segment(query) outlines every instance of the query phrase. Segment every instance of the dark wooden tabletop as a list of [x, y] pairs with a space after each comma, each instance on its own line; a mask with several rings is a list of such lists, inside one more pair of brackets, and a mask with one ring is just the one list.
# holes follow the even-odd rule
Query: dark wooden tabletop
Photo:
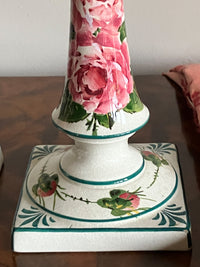
[[125, 252], [81, 253], [57, 253], [27, 254], [13, 253], [11, 247], [11, 229], [13, 219], [24, 177], [30, 153], [33, 147], [38, 144], [69, 144], [74, 142], [63, 133], [54, 127], [51, 121], [51, 111], [58, 105], [62, 92], [64, 84], [64, 77], [16, 78], [0, 78], [0, 141], [5, 159], [5, 163], [0, 175], [0, 266], [37, 267], [37, 266], [48, 267], [54, 266], [58, 267], [62, 266], [69, 267], [73, 266], [102, 267], [113, 266], [117, 267], [126, 266], [161, 266], [163, 267], [168, 266], [173, 267], [200, 266], [200, 144], [200, 135], [193, 121], [193, 112], [188, 106], [181, 92], [180, 88], [169, 82], [165, 77], [159, 76], [138, 76], [134, 78], [142, 100], [147, 105], [150, 110], [151, 116], [149, 123], [132, 137], [130, 138], [130, 142], [142, 143], [149, 142], [169, 142], [177, 145], [186, 193], [186, 197], [191, 219], [193, 248], [190, 252]]

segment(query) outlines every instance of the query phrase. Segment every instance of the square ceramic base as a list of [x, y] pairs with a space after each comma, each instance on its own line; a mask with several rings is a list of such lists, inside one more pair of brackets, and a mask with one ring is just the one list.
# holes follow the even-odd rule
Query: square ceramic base
[[[54, 174], [55, 172], [53, 165], [58, 165], [55, 157], [59, 157], [59, 153], [63, 153], [69, 146], [54, 146], [50, 145], [36, 146], [31, 155], [27, 173], [20, 198], [14, 221], [12, 232], [13, 242], [13, 250], [17, 252], [55, 252], [92, 251], [115, 251], [158, 250], [187, 250], [191, 248], [191, 238], [189, 218], [185, 201], [176, 150], [174, 144], [133, 144], [139, 151], [147, 151], [155, 155], [158, 155], [162, 163], [153, 162], [146, 160], [147, 169], [141, 178], [136, 181], [132, 181], [125, 185], [122, 184], [104, 189], [97, 189], [93, 190], [82, 185], [78, 185], [72, 181], [66, 181], [66, 178], [61, 178], [62, 174], [56, 168], [61, 186], [57, 184], [57, 191], [42, 196], [39, 193], [34, 196], [35, 188], [34, 182], [35, 176], [40, 175], [48, 168], [46, 159], [41, 165], [39, 175], [34, 169], [36, 163], [41, 162], [51, 154], [54, 162], [49, 170], [51, 180], [58, 181]], [[169, 178], [169, 167], [165, 165], [172, 165], [174, 179]], [[128, 194], [133, 197], [130, 202], [125, 202], [124, 196]], [[65, 191], [70, 189], [73, 190], [73, 194]], [[118, 207], [116, 203], [117, 200], [123, 202], [118, 202]], [[33, 189], [29, 191], [28, 186]], [[106, 206], [108, 202], [110, 206]]]

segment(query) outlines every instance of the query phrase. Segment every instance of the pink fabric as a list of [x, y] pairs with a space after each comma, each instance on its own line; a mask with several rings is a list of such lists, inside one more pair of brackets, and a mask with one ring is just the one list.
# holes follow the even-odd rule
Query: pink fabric
[[180, 65], [173, 68], [168, 72], [163, 74], [166, 76], [176, 82], [182, 89], [188, 101], [194, 110], [195, 111], [195, 115], [197, 122], [197, 123], [200, 128], [200, 64], [190, 64], [186, 65]]

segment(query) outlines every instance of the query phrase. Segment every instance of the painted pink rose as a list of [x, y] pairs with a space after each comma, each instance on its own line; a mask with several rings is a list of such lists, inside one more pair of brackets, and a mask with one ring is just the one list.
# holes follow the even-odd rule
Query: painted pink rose
[[87, 0], [85, 1], [77, 0], [73, 2], [72, 15], [72, 24], [76, 33], [77, 46], [90, 46], [94, 42], [104, 46], [114, 47], [119, 50], [120, 44], [120, 34], [118, 30], [121, 25], [123, 21], [123, 5], [121, 0], [102, 1], [102, 0], [97, 1]]
[[122, 199], [129, 200], [131, 202], [131, 206], [126, 208], [125, 210], [128, 210], [137, 209], [140, 203], [140, 199], [137, 195], [129, 193], [126, 193], [128, 192], [122, 194], [118, 197]]
[[76, 46], [90, 46], [94, 43], [97, 43], [102, 46], [108, 47], [112, 47], [116, 49], [120, 49], [121, 48], [120, 33], [117, 31], [114, 32], [104, 28], [99, 29], [99, 31], [96, 35], [92, 32], [90, 30], [88, 27], [88, 25], [83, 23], [81, 28], [76, 34], [76, 39], [77, 41]]
[[73, 56], [71, 60], [71, 67], [72, 73], [69, 79], [69, 89], [73, 99], [77, 103], [82, 104], [87, 112], [94, 112], [100, 114], [106, 114], [110, 112], [114, 112], [125, 107], [129, 101], [129, 95], [133, 90], [133, 80], [130, 72], [130, 68], [124, 55], [121, 50], [108, 47], [102, 47], [96, 44], [94, 44], [89, 47], [80, 47], [77, 49], [76, 56]]
[[[109, 27], [114, 27], [112, 28], [118, 29], [122, 23], [123, 15], [124, 11], [123, 10], [123, 0], [74, 0], [73, 14], [72, 19], [75, 29], [79, 29], [78, 24], [80, 24], [80, 17], [81, 17], [82, 22], [87, 21], [88, 25], [90, 25], [91, 29], [93, 28], [94, 29], [90, 31], [94, 31], [97, 27], [106, 27], [109, 23]], [[77, 13], [78, 11], [79, 15]]]

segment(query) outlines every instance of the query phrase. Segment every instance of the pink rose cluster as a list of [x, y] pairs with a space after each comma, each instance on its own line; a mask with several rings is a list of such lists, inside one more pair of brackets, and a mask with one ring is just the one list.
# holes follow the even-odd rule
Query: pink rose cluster
[[114, 112], [125, 107], [128, 103], [130, 99], [129, 95], [133, 90], [133, 80], [130, 71], [130, 65], [128, 48], [126, 40], [120, 41], [120, 28], [124, 20], [123, 0], [72, 0], [72, 16], [71, 21], [73, 26], [74, 36], [71, 41], [70, 46], [68, 73], [69, 82], [68, 86], [74, 102], [81, 104], [87, 112], [92, 112], [100, 114], [106, 114], [110, 112]]

